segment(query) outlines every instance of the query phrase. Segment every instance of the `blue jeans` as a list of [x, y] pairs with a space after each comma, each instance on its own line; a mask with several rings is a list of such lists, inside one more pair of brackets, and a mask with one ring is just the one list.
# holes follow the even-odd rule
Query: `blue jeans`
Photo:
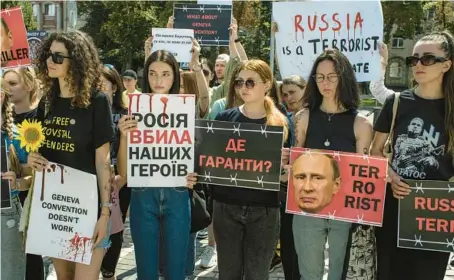
[[329, 265], [328, 280], [340, 280], [342, 276], [346, 250], [349, 238], [351, 223], [333, 220], [310, 217], [304, 216], [294, 215], [293, 220], [293, 230], [295, 249], [298, 256], [298, 263], [301, 280], [316, 280], [323, 279], [324, 269], [324, 257], [325, 245], [327, 238], [329, 245]]
[[22, 246], [22, 234], [19, 230], [19, 224], [22, 208], [18, 197], [16, 195], [12, 200], [12, 204], [10, 209], [1, 209], [1, 243], [0, 247], [1, 255], [1, 264], [0, 268], [1, 272], [1, 280], [23, 280], [26, 273], [26, 255]]
[[[187, 254], [190, 228], [191, 224], [190, 217], [190, 208], [189, 193], [186, 187], [178, 188], [132, 188], [130, 208], [130, 220], [131, 234], [135, 249], [135, 253], [137, 268], [137, 280], [158, 280], [159, 256], [159, 244], [161, 243], [163, 247], [163, 253], [162, 257], [165, 263], [164, 274], [166, 280], [183, 280], [185, 277], [185, 266], [187, 258]], [[160, 234], [162, 230], [162, 243], [160, 240]]]
[[[197, 233], [192, 233], [190, 234], [189, 235], [189, 240], [187, 253], [187, 257], [185, 269], [185, 275], [188, 276], [193, 276], [195, 268], [196, 252], [195, 248], [196, 246], [196, 239]], [[164, 261], [163, 261], [161, 256], [163, 255], [162, 250], [162, 246], [160, 246], [159, 276], [164, 276], [164, 265], [165, 267]]]

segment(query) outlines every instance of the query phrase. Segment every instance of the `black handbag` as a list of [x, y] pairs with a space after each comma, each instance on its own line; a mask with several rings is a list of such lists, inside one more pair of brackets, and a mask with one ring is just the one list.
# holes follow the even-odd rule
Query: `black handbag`
[[190, 192], [191, 214], [191, 228], [190, 233], [195, 233], [208, 227], [211, 223], [212, 219], [211, 214], [207, 207], [207, 197], [206, 193], [202, 184], [196, 184]]

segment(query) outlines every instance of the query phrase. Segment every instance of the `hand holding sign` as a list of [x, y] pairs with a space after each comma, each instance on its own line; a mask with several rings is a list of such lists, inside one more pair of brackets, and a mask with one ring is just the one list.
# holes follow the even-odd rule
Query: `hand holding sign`
[[108, 231], [108, 227], [109, 217], [110, 216], [101, 214], [101, 216], [98, 220], [95, 227], [94, 233], [92, 238], [93, 242], [92, 251], [96, 249], [103, 239], [107, 237]]
[[49, 161], [38, 153], [30, 153], [28, 156], [27, 164], [34, 170], [39, 172], [43, 170], [47, 167]]
[[233, 21], [229, 28], [230, 33], [229, 31], [230, 39], [232, 41], [234, 41], [238, 39], [238, 25], [236, 23], [236, 19], [234, 23]]
[[134, 119], [132, 115], [125, 115], [119, 120], [118, 125], [118, 127], [122, 136], [125, 137], [132, 131], [137, 129], [138, 125], [138, 121]]
[[175, 17], [174, 16], [170, 16], [168, 20], [167, 25], [166, 27], [169, 28], [173, 28], [174, 24]]
[[197, 182], [197, 175], [199, 174], [195, 173], [189, 173], [186, 178], [187, 182], [187, 187], [191, 189], [193, 189], [194, 186]]
[[405, 195], [406, 196], [410, 194], [411, 190], [410, 186], [406, 183], [402, 182], [400, 176], [390, 168], [388, 168], [388, 177], [387, 179], [390, 184], [391, 182], [391, 187], [393, 192], [393, 196], [397, 199], [403, 199]]
[[15, 189], [16, 189], [16, 173], [12, 171], [9, 171], [1, 174], [1, 178], [4, 180], [9, 180], [12, 187], [10, 188]]

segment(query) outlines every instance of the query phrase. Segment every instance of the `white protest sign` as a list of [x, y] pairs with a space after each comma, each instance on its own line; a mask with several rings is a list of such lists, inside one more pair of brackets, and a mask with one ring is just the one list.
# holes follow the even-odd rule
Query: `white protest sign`
[[34, 187], [26, 245], [26, 252], [31, 254], [44, 255], [54, 258], [71, 261], [79, 263], [90, 264], [92, 253], [92, 238], [97, 220], [98, 210], [98, 191], [96, 176], [88, 173], [55, 163], [49, 163], [49, 167], [42, 172], [36, 172]]
[[383, 37], [383, 17], [380, 1], [332, 1], [328, 3], [323, 1], [306, 1], [304, 2], [273, 2], [273, 20], [277, 23], [278, 31], [275, 35], [276, 51], [279, 63], [279, 67], [282, 77], [287, 77], [291, 75], [299, 75], [308, 80], [314, 61], [326, 48], [337, 48], [347, 56], [355, 71], [358, 82], [379, 80], [381, 67], [380, 63], [379, 44]]
[[138, 122], [138, 129], [131, 132], [128, 137], [128, 187], [177, 187], [186, 186], [186, 177], [188, 173], [193, 172], [194, 168], [195, 107], [195, 95], [169, 94], [135, 94], [130, 96], [129, 111]]
[[194, 30], [190, 29], [159, 28], [153, 28], [152, 31], [153, 41], [152, 52], [159, 50], [166, 50], [172, 53], [175, 57], [178, 62], [190, 62], [192, 55], [191, 51], [192, 47], [192, 38], [194, 38]]

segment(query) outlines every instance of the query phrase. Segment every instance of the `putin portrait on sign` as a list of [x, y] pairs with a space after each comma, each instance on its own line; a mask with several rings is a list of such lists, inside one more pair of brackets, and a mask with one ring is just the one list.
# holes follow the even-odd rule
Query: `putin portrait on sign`
[[299, 208], [304, 212], [312, 214], [320, 213], [324, 208], [330, 204], [334, 196], [339, 190], [341, 182], [339, 167], [337, 162], [331, 155], [312, 153], [307, 153], [299, 156], [292, 164], [292, 180], [294, 191], [294, 199]]

